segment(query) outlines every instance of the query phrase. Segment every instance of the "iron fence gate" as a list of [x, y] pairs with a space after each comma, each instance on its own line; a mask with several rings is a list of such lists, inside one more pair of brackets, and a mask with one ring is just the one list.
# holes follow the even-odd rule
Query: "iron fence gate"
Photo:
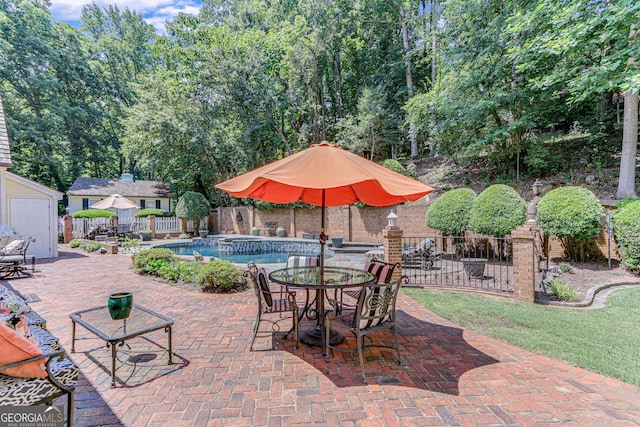
[[403, 237], [403, 274], [409, 277], [409, 286], [429, 286], [447, 288], [463, 288], [498, 293], [513, 293], [512, 238], [494, 238], [480, 237], [474, 238], [451, 236], [428, 236], [426, 237]]

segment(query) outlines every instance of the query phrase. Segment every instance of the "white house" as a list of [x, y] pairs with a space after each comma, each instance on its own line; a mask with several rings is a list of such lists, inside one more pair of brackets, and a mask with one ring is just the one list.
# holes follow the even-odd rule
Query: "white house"
[[[120, 179], [96, 178], [78, 177], [67, 192], [68, 199], [69, 215], [79, 210], [88, 209], [93, 204], [114, 194], [118, 194], [138, 205], [140, 209], [149, 208], [156, 208], [170, 211], [172, 194], [170, 183], [156, 181], [134, 180], [132, 174], [124, 173]], [[119, 215], [131, 215], [131, 210], [120, 210]]]
[[12, 165], [11, 161], [9, 141], [1, 98], [0, 101], [0, 224], [8, 224], [21, 235], [34, 237], [36, 241], [31, 243], [27, 253], [38, 258], [49, 258], [58, 256], [58, 216], [57, 212], [58, 202], [62, 199], [63, 193], [7, 171]]

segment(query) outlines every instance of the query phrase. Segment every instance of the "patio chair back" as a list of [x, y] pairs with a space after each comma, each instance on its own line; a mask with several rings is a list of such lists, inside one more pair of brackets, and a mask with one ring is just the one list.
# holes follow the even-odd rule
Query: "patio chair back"
[[319, 266], [320, 256], [318, 255], [307, 255], [289, 254], [287, 259], [286, 268], [295, 267], [315, 267]]
[[376, 283], [390, 283], [393, 273], [395, 269], [400, 267], [400, 263], [393, 264], [378, 260], [374, 258], [365, 264], [364, 269], [369, 272], [376, 276]]

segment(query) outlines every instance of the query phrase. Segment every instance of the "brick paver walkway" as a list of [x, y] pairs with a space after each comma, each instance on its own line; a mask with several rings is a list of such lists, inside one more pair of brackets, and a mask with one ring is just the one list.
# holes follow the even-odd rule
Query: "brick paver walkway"
[[[319, 350], [302, 344], [298, 350], [282, 336], [259, 338], [256, 347], [264, 351], [248, 351], [256, 306], [252, 290], [227, 295], [203, 294], [180, 289], [132, 273], [128, 256], [85, 254], [62, 245], [60, 259], [39, 264], [35, 278], [2, 282], [25, 294], [34, 293], [42, 300], [31, 304], [48, 322], [48, 327], [69, 352], [71, 347], [71, 323], [67, 314], [81, 309], [105, 304], [109, 293], [125, 290], [134, 292], [134, 302], [175, 319], [173, 343], [176, 365], [167, 366], [166, 335], [161, 330], [130, 341], [119, 352], [118, 387], [110, 388], [110, 352], [101, 342], [79, 326], [75, 354], [70, 355], [80, 368], [80, 379], [77, 388], [75, 426], [117, 425], [136, 426], [264, 426], [311, 425], [342, 426], [503, 425], [635, 425], [640, 419], [640, 388], [548, 358], [540, 356], [460, 328], [412, 302], [403, 294], [399, 300], [401, 353], [406, 363], [399, 367], [392, 352], [374, 350], [366, 353], [367, 385], [361, 383], [359, 364], [346, 355], [338, 354], [326, 365]], [[383, 340], [390, 334], [380, 333]]]

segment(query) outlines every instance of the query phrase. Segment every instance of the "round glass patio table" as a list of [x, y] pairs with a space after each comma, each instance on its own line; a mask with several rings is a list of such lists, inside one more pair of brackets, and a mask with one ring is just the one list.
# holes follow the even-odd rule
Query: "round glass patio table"
[[[334, 290], [348, 288], [362, 287], [375, 281], [375, 276], [367, 271], [353, 268], [324, 266], [322, 283], [320, 277], [321, 267], [294, 267], [275, 270], [269, 274], [270, 281], [290, 287], [316, 291], [316, 304], [317, 322], [314, 328], [304, 331], [299, 339], [307, 345], [322, 347], [322, 354], [326, 354], [324, 331], [325, 294], [327, 290]], [[330, 329], [330, 345], [338, 345], [343, 341], [344, 337], [338, 330]], [[305, 307], [303, 314], [309, 308]]]

